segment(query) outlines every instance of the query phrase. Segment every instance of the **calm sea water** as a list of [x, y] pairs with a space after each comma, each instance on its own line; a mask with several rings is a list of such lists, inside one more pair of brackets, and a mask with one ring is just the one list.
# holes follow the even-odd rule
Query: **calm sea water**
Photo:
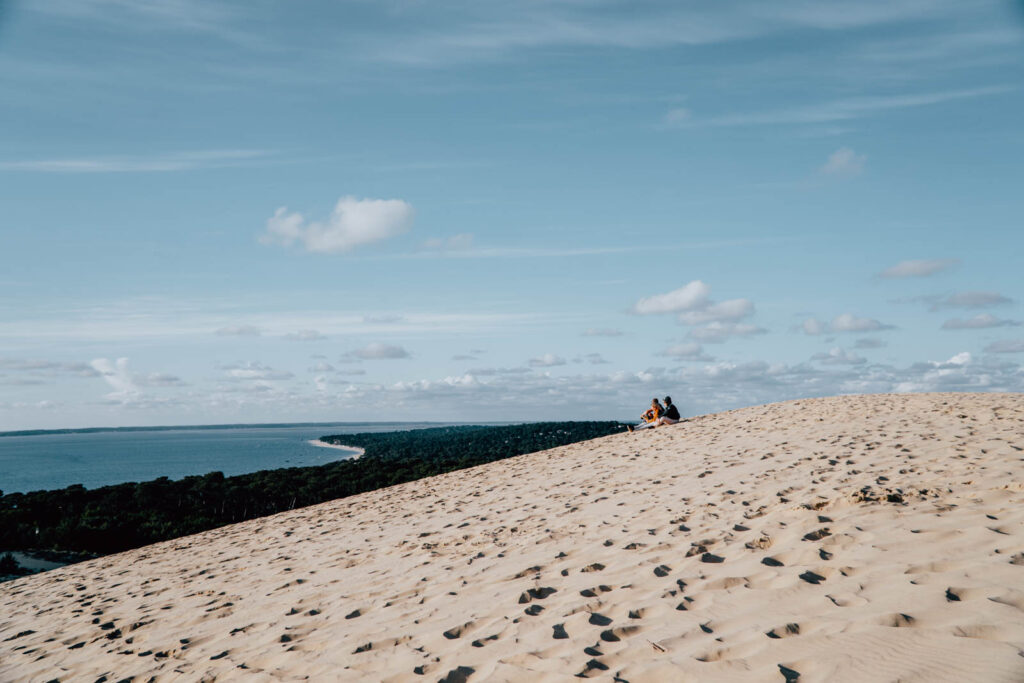
[[381, 423], [365, 424], [339, 423], [334, 425], [257, 427], [80, 433], [0, 437], [0, 490], [6, 493], [63, 488], [77, 483], [89, 488], [119, 483], [151, 480], [163, 476], [173, 479], [219, 471], [228, 476], [268, 469], [325, 464], [350, 457], [356, 452], [314, 446], [307, 442], [329, 434], [400, 431], [443, 425], [415, 423]]

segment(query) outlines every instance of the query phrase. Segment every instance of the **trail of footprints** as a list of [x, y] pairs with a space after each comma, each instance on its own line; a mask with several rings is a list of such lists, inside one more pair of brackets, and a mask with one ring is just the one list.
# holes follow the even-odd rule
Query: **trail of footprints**
[[[294, 653], [313, 653], [367, 681], [413, 675], [443, 681], [485, 680], [495, 668], [643, 681], [643, 663], [664, 660], [699, 671], [732, 661], [756, 662], [795, 643], [852, 628], [935, 629], [963, 638], [1024, 642], [1006, 620], [1024, 623], [1024, 591], [980, 579], [967, 560], [908, 564], [898, 578], [925, 609], [880, 609], [869, 578], [906, 544], [927, 543], [926, 535], [950, 539], [966, 558], [983, 544], [989, 564], [1024, 568], [1024, 486], [1021, 482], [1020, 423], [983, 439], [971, 425], [965, 408], [938, 405], [935, 420], [963, 419], [951, 449], [936, 427], [905, 419], [899, 411], [875, 414], [867, 432], [853, 419], [871, 403], [849, 396], [817, 412], [819, 439], [796, 443], [783, 426], [803, 422], [798, 402], [747, 410], [747, 428], [764, 433], [755, 446], [745, 434], [720, 430], [713, 415], [652, 433], [608, 438], [609, 454], [596, 458], [581, 446], [557, 449], [142, 549], [128, 562], [112, 557], [0, 588], [0, 613], [22, 612], [29, 621], [60, 612], [67, 624], [49, 633], [17, 625], [27, 622], [0, 616], [0, 656], [15, 667], [55, 660], [55, 671], [72, 652], [115, 653], [126, 663], [114, 671], [89, 671], [105, 681], [147, 674], [225, 675], [238, 669], [275, 675]], [[974, 600], [994, 603], [1009, 616], [1000, 624], [973, 623], [959, 616]], [[187, 553], [201, 543], [210, 557], [205, 566], [168, 566], [164, 553]], [[1004, 473], [984, 472], [982, 445], [1018, 461]], [[803, 664], [792, 657], [766, 663], [780, 680], [799, 681]], [[269, 575], [254, 592], [240, 590], [256, 553]], [[964, 477], [1012, 478], [1006, 490], [973, 489]], [[777, 619], [751, 611], [761, 595], [778, 602]], [[895, 528], [897, 542], [879, 542], [873, 530]], [[796, 618], [785, 609], [786, 601], [812, 606]], [[981, 514], [979, 497], [999, 501]], [[288, 605], [273, 613], [249, 605]]]

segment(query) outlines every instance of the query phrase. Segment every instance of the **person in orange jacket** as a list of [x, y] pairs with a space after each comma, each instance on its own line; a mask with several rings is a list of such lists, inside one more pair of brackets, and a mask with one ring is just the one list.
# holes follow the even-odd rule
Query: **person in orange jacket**
[[661, 404], [657, 398], [653, 398], [650, 408], [641, 415], [643, 422], [635, 426], [626, 426], [631, 433], [635, 430], [650, 428], [656, 426], [661, 416], [665, 413], [665, 409]]

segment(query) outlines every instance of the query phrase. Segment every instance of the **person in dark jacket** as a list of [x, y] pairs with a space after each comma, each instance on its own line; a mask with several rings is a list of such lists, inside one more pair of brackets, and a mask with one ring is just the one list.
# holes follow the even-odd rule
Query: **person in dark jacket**
[[657, 425], [669, 425], [678, 423], [681, 418], [680, 414], [676, 406], [672, 402], [671, 397], [667, 396], [664, 399], [665, 412], [658, 420]]

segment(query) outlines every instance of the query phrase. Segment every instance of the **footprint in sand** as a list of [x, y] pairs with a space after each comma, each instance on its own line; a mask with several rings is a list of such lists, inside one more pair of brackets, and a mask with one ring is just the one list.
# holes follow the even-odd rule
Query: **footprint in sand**
[[783, 676], [786, 683], [795, 683], [799, 680], [800, 676], [799, 672], [782, 664], [778, 664], [779, 671]]
[[557, 592], [557, 589], [550, 587], [542, 587], [538, 588], [531, 588], [521, 594], [518, 601], [521, 605], [536, 600], [544, 599]]

